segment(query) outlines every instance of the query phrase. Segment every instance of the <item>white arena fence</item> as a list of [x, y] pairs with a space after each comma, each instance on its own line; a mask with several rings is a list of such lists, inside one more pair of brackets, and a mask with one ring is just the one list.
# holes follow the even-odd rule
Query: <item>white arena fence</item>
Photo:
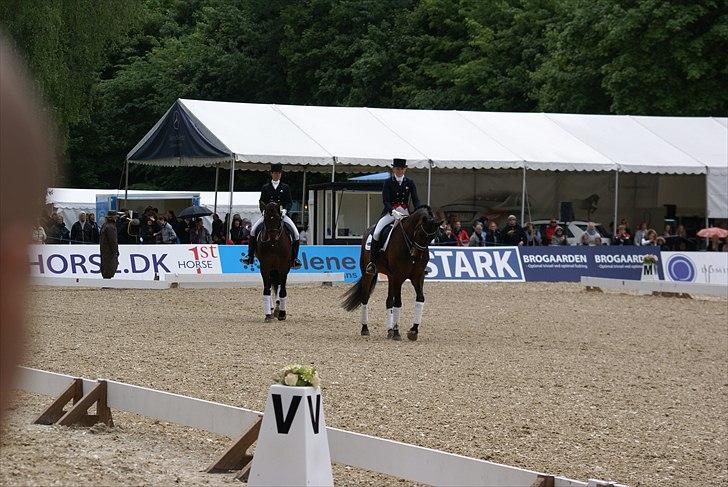
[[[522, 487], [540, 484], [538, 479], [551, 476], [537, 472], [357, 433], [335, 428], [327, 427], [332, 462], [346, 465], [429, 485], [458, 486], [481, 486]], [[260, 412], [109, 380], [103, 381], [81, 379], [83, 394], [86, 395], [102, 382], [106, 385], [106, 405], [113, 410], [119, 410], [203, 430], [233, 438], [250, 429], [263, 416]], [[60, 396], [76, 381], [77, 377], [19, 366], [18, 388], [33, 393], [54, 396]], [[587, 482], [553, 476], [553, 487], [593, 487], [602, 486], [625, 487], [618, 484], [594, 480]]]

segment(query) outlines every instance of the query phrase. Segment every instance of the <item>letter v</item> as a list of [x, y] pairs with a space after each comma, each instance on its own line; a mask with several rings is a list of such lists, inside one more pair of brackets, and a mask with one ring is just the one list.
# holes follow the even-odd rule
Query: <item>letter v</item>
[[312, 396], [307, 396], [308, 405], [311, 417], [312, 427], [313, 427], [314, 434], [319, 434], [320, 405], [320, 394], [316, 396], [316, 409], [314, 415], [314, 411], [312, 401]]
[[278, 433], [283, 434], [288, 434], [300, 403], [302, 396], [293, 396], [287, 413], [284, 418], [282, 403], [280, 394], [272, 394], [272, 397], [277, 428]]

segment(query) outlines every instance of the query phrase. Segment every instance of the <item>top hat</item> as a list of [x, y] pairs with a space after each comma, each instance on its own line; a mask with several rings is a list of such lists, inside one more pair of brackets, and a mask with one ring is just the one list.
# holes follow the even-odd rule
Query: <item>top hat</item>
[[399, 158], [395, 158], [394, 157], [392, 166], [396, 168], [405, 168], [407, 167], [407, 163], [406, 159]]
[[272, 165], [271, 163], [270, 171], [273, 172], [282, 172], [282, 164], [280, 163], [273, 163]]

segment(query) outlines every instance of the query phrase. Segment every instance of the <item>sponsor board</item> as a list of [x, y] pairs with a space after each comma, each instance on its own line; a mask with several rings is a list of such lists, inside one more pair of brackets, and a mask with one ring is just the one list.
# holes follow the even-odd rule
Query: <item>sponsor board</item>
[[426, 276], [427, 281], [465, 281], [498, 282], [524, 282], [524, 274], [518, 247], [435, 247], [430, 249], [430, 260], [427, 267], [429, 272]]
[[709, 284], [719, 284], [728, 285], [728, 253], [724, 252], [670, 252], [666, 251], [661, 253], [662, 267], [665, 281], [686, 282]]
[[572, 281], [577, 282], [584, 276], [624, 279], [640, 279], [641, 275], [643, 256], [649, 254], [660, 256], [659, 247], [645, 246], [555, 246], [553, 247], [521, 247], [520, 252], [526, 281]]
[[[132, 279], [148, 278], [153, 279], [155, 275], [174, 274], [221, 274], [218, 245], [120, 245], [119, 250], [119, 263], [116, 278], [121, 279], [127, 278]], [[98, 245], [34, 245], [29, 247], [29, 263], [32, 276], [41, 276], [80, 278], [101, 278], [100, 270], [101, 260]]]
[[[345, 277], [345, 282], [356, 282], [361, 276], [359, 265], [360, 248], [356, 246], [346, 245], [335, 246], [300, 246], [299, 257], [302, 263], [302, 268], [298, 270], [291, 270], [292, 273], [320, 273], [324, 272], [343, 273]], [[242, 260], [247, 253], [247, 245], [228, 246], [219, 246], [222, 273], [259, 273], [259, 263], [257, 258], [251, 266], [243, 265]]]

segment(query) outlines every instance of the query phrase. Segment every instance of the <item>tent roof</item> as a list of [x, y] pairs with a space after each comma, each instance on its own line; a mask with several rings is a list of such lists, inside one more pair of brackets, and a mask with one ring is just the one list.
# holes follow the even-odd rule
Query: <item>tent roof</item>
[[333, 165], [366, 171], [390, 165], [393, 157], [407, 158], [409, 167], [442, 169], [517, 168], [589, 171], [614, 170], [668, 174], [704, 174], [707, 167], [726, 165], [726, 118], [634, 117], [630, 116], [476, 112], [253, 104], [179, 99], [126, 157], [130, 162], [157, 165], [229, 167], [231, 157], [235, 158], [237, 168], [266, 169], [260, 164], [278, 162], [321, 171]]
[[[124, 198], [124, 190], [107, 190], [64, 188], [47, 188], [46, 203], [52, 203], [59, 207], [70, 208], [94, 206], [96, 202], [96, 195], [114, 195], [120, 198]], [[147, 199], [174, 199], [189, 198], [198, 194], [202, 205], [212, 205], [214, 201], [214, 192], [210, 191], [163, 191], [129, 190], [129, 196], [142, 196]], [[258, 208], [259, 192], [234, 192], [233, 206], [239, 207], [248, 206]], [[218, 192], [218, 206], [227, 206], [229, 199], [229, 193], [223, 192]]]

